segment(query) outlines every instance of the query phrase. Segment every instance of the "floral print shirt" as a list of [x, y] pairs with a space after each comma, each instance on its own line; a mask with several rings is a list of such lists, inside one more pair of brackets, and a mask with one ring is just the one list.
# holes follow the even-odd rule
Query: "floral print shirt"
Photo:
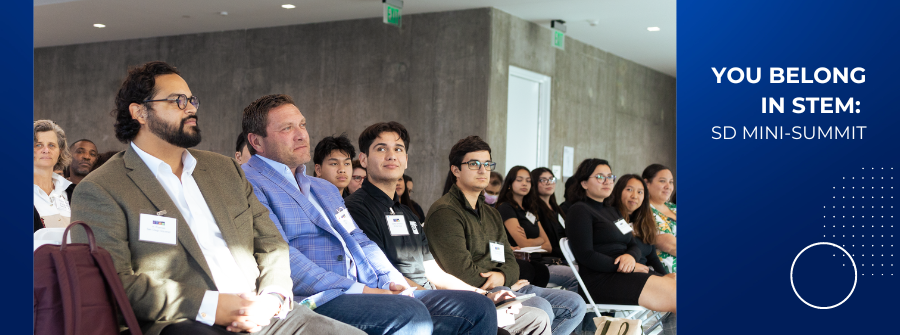
[[[651, 204], [651, 208], [655, 219], [659, 229], [659, 233], [664, 234], [670, 234], [677, 237], [676, 232], [676, 220], [668, 217], [660, 212]], [[657, 249], [657, 252], [661, 261], [669, 273], [676, 273], [676, 256], [670, 254]], [[665, 206], [669, 208], [672, 212], [677, 214], [676, 205], [672, 203], [666, 202]]]

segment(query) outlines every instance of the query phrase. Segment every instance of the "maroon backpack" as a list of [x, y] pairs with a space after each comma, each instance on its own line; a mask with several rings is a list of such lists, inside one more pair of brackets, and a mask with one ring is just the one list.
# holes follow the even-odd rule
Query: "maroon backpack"
[[[141, 331], [109, 253], [96, 245], [94, 236], [90, 227], [82, 221], [77, 221], [70, 224], [64, 232], [61, 245], [42, 245], [34, 251], [34, 334], [70, 335], [119, 334], [118, 309], [133, 335], [140, 335]], [[68, 232], [76, 225], [83, 226], [90, 243], [66, 243]]]

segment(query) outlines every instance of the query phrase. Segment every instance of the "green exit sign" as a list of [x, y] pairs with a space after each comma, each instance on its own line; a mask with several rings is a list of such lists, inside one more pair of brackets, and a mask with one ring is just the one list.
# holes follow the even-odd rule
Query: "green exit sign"
[[561, 31], [557, 30], [553, 30], [552, 45], [554, 47], [559, 49], [564, 50], [565, 40], [565, 33]]
[[383, 22], [387, 24], [393, 25], [399, 27], [401, 26], [401, 19], [402, 1], [384, 1]]

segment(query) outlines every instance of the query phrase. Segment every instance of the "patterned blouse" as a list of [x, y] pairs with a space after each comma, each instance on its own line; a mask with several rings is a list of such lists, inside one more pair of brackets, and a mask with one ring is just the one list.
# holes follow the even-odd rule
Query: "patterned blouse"
[[[677, 237], [676, 232], [676, 220], [668, 217], [660, 212], [651, 204], [651, 208], [658, 226], [660, 234], [670, 234]], [[676, 256], [670, 254], [657, 249], [657, 252], [661, 261], [668, 271], [670, 273], [676, 273]], [[665, 206], [669, 208], [672, 212], [677, 214], [676, 205], [672, 203], [666, 202]]]

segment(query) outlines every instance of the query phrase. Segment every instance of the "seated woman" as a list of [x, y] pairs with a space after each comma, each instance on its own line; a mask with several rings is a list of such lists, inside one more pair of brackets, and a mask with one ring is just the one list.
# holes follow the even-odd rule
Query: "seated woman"
[[485, 202], [490, 205], [495, 205], [498, 199], [502, 184], [503, 178], [500, 174], [495, 171], [491, 171], [489, 179], [489, 185], [484, 189]]
[[669, 273], [676, 273], [676, 205], [668, 200], [674, 193], [674, 177], [670, 170], [666, 167], [660, 164], [652, 164], [643, 170], [642, 177], [647, 185], [647, 191], [649, 195], [649, 201], [654, 218], [660, 232], [655, 245], [659, 251], [659, 256], [661, 261]]
[[400, 203], [412, 209], [417, 218], [420, 220], [419, 222], [424, 225], [425, 221], [425, 214], [423, 210], [420, 205], [411, 199], [412, 190], [410, 186], [412, 185], [412, 178], [405, 174], [398, 180], [396, 188], [396, 192], [399, 197], [400, 195]]
[[[509, 243], [515, 249], [523, 247], [539, 247], [551, 253], [555, 249], [543, 226], [538, 217], [540, 200], [532, 186], [531, 174], [528, 169], [523, 166], [514, 166], [508, 173], [501, 188], [496, 207], [500, 213], [506, 229]], [[553, 283], [571, 291], [577, 291], [578, 284], [570, 267], [563, 265], [544, 265], [539, 254], [533, 254], [529, 262], [535, 269], [536, 274], [544, 272], [542, 267], [547, 267], [549, 274], [548, 283]], [[531, 284], [539, 283], [536, 278]]]
[[615, 207], [604, 205], [604, 201], [611, 195], [615, 178], [607, 161], [601, 159], [593, 158], [582, 161], [573, 177], [577, 180], [568, 198], [574, 202], [568, 212], [566, 230], [572, 252], [578, 262], [581, 275], [590, 294], [597, 303], [607, 304], [638, 305], [655, 311], [676, 312], [676, 281], [674, 277], [651, 274], [645, 263], [637, 262], [644, 256], [629, 226]]
[[346, 189], [342, 193], [342, 197], [346, 198], [348, 196], [360, 188], [363, 182], [367, 178], [367, 173], [366, 169], [361, 166], [358, 159], [354, 159], [351, 163], [352, 169], [351, 181]]
[[67, 227], [71, 218], [70, 200], [72, 183], [53, 171], [69, 165], [71, 157], [67, 145], [66, 136], [63, 130], [51, 120], [36, 120], [34, 124], [34, 141], [33, 145], [34, 153], [34, 178], [33, 199], [35, 215], [34, 220], [34, 231], [45, 227], [60, 228]]
[[531, 173], [532, 188], [535, 190], [538, 197], [537, 205], [538, 211], [538, 219], [550, 242], [552, 249], [548, 255], [560, 264], [564, 264], [564, 257], [559, 247], [559, 240], [565, 236], [565, 217], [556, 201], [555, 190], [557, 180], [550, 169], [543, 167], [534, 169]]
[[658, 234], [657, 226], [649, 206], [649, 196], [646, 190], [646, 185], [642, 178], [635, 174], [627, 174], [619, 178], [610, 197], [605, 200], [606, 204], [617, 209], [626, 222], [632, 226], [635, 241], [641, 252], [641, 258], [636, 261], [636, 271], [644, 272], [644, 266], [650, 267], [648, 273], [666, 275], [668, 272], [659, 259], [655, 245]]

